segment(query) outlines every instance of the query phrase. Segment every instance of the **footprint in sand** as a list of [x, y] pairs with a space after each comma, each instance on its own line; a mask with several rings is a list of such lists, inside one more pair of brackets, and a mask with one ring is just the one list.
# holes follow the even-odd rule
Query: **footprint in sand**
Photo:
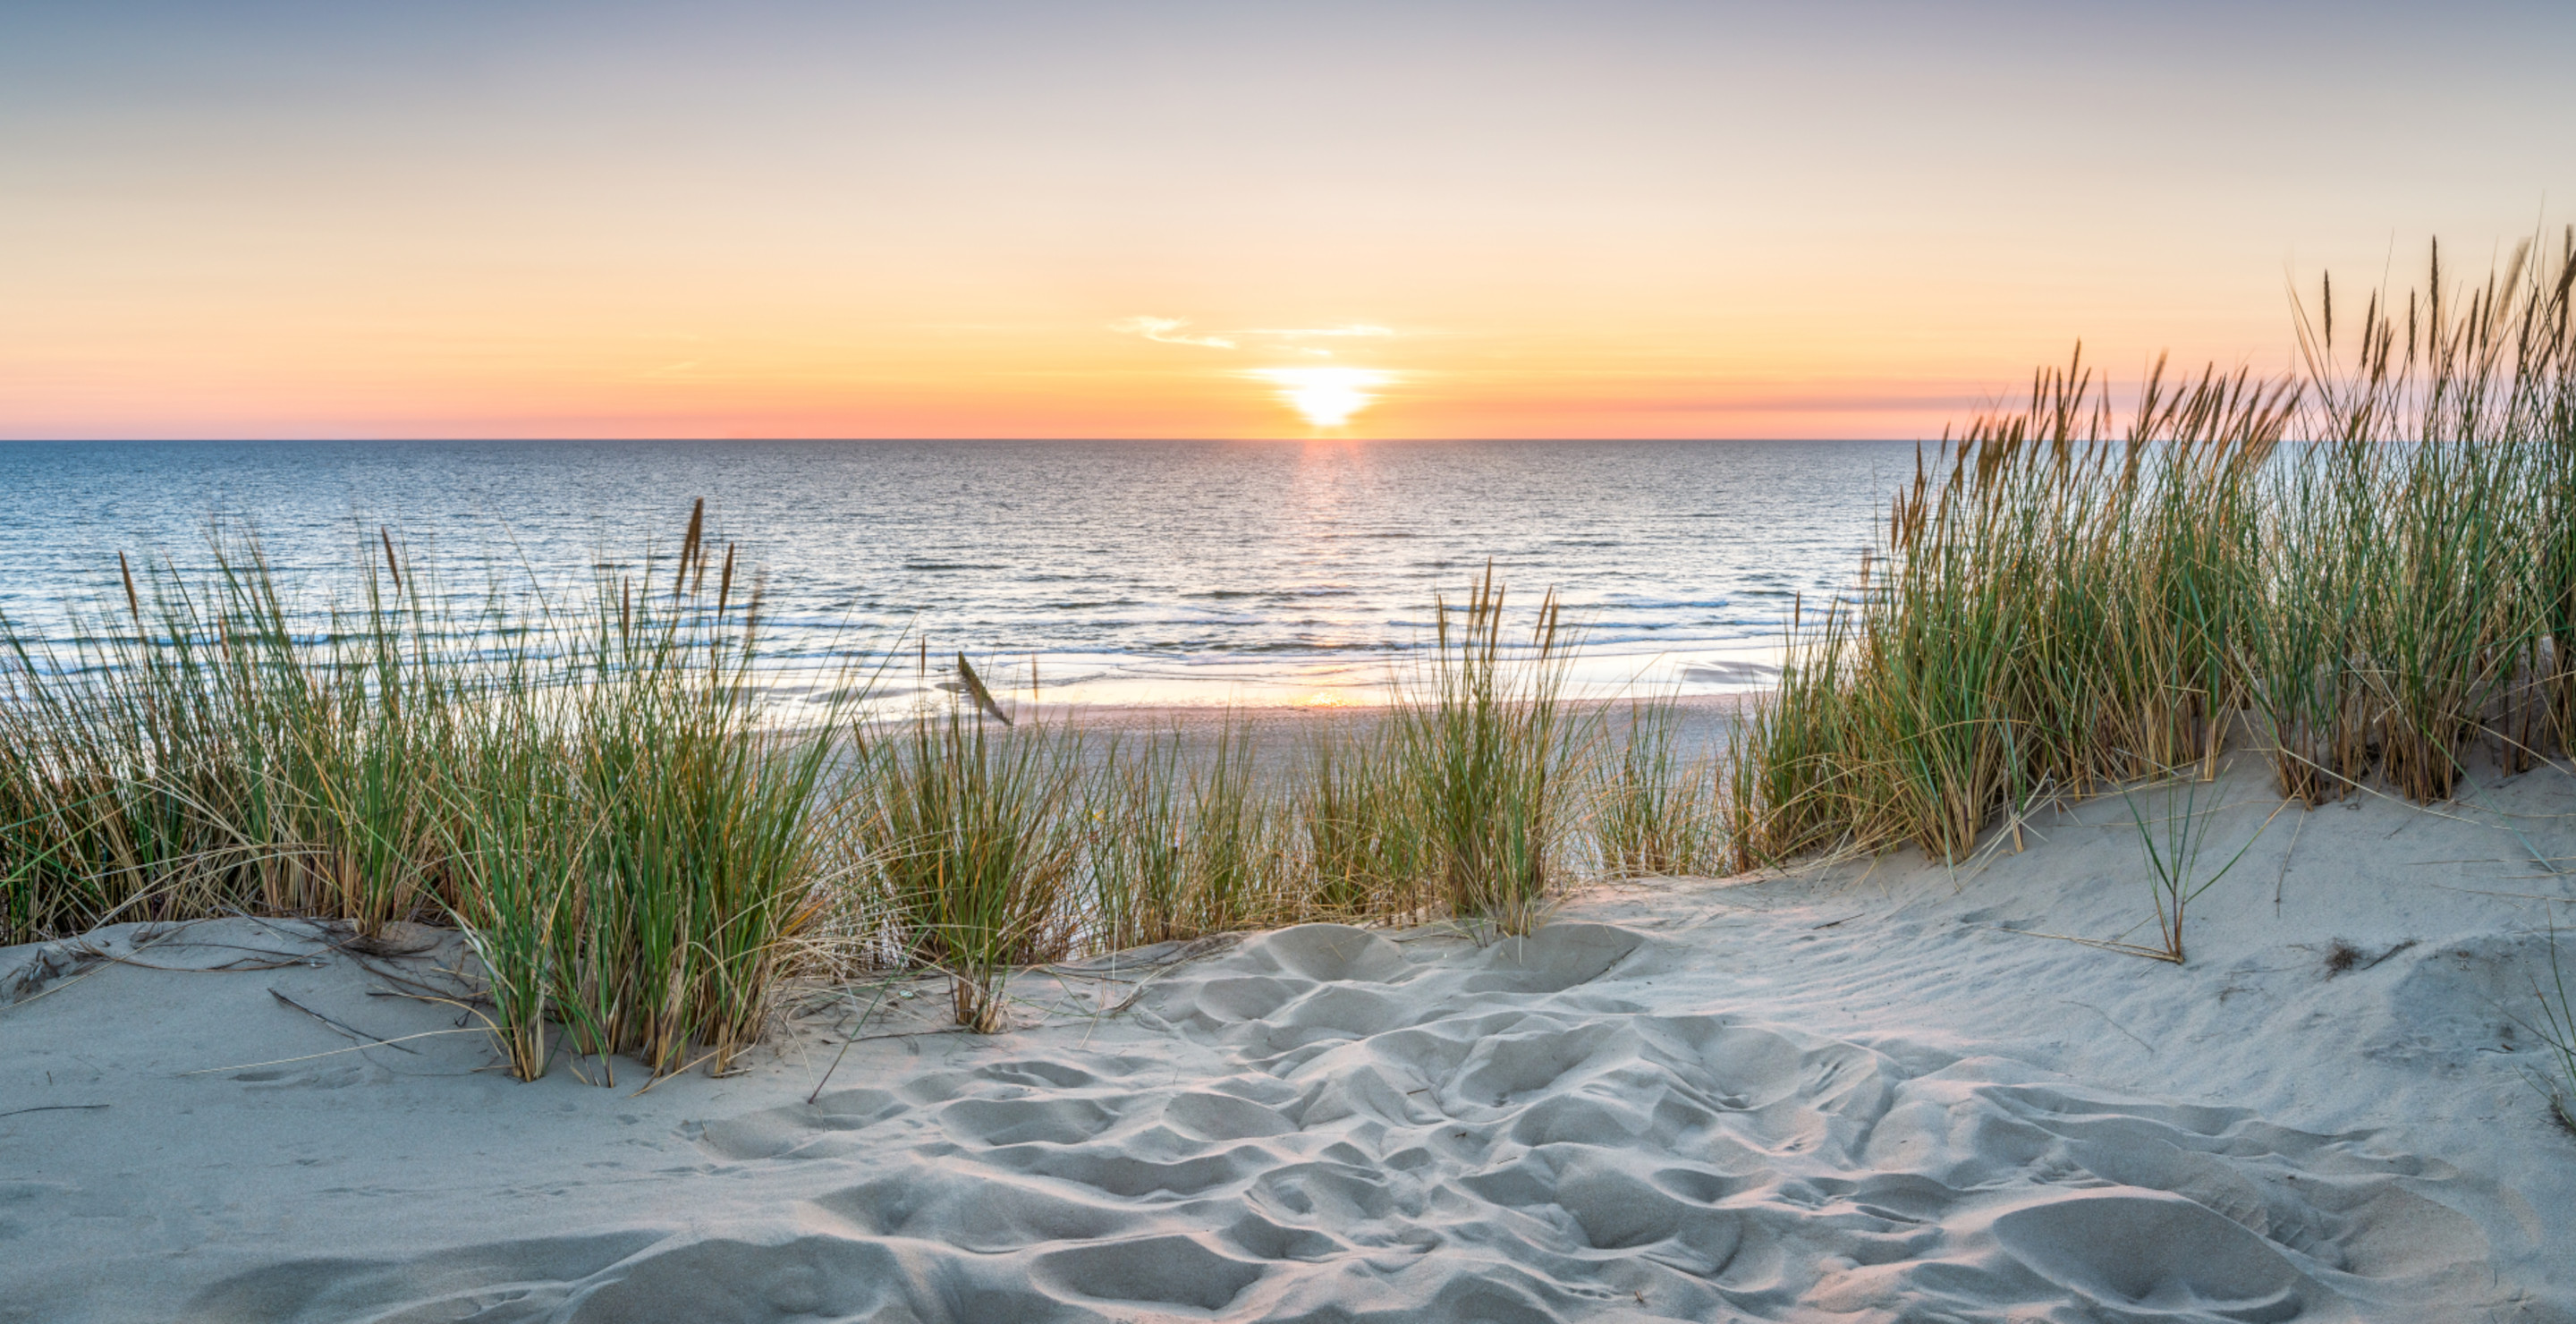
[[[1815, 1318], [2230, 1322], [2421, 1317], [2438, 1302], [2476, 1298], [2487, 1250], [2474, 1224], [2440, 1201], [2448, 1171], [2360, 1136], [2321, 1136], [2272, 1126], [2247, 1113], [2102, 1094], [2009, 1060], [1879, 1050], [1752, 1022], [1654, 987], [1676, 964], [1658, 940], [1611, 926], [1562, 923], [1527, 940], [1412, 955], [1377, 933], [1321, 924], [1274, 932], [1160, 980], [1141, 1004], [1146, 1020], [1227, 1064], [1216, 1073], [1176, 1073], [1140, 1041], [1030, 1048], [985, 1064], [705, 1123], [692, 1137], [729, 1177], [787, 1195], [770, 1211], [641, 1233], [608, 1258], [596, 1240], [533, 1259], [525, 1247], [443, 1252], [436, 1274], [378, 1265], [309, 1300], [349, 1304], [361, 1278], [391, 1295], [369, 1306], [405, 1318], [584, 1321], [839, 1319], [966, 1323], [1172, 1319], [1474, 1324], [1508, 1321]], [[504, 1303], [488, 1284], [520, 1282]]]

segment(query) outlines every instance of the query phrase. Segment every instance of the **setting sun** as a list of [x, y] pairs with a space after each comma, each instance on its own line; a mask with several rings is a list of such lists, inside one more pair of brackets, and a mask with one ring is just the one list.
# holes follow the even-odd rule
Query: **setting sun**
[[1377, 397], [1370, 388], [1383, 385], [1390, 375], [1378, 370], [1343, 367], [1299, 367], [1261, 370], [1257, 375], [1276, 384], [1279, 397], [1317, 428], [1344, 426], [1352, 415], [1374, 402]]

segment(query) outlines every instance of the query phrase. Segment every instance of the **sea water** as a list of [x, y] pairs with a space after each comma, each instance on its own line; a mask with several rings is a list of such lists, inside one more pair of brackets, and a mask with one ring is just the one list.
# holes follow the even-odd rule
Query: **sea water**
[[[1582, 640], [1573, 682], [1584, 692], [1716, 693], [1766, 684], [1792, 604], [1849, 588], [1887, 494], [1915, 463], [1911, 442], [1293, 441], [736, 441], [0, 442], [0, 607], [20, 632], [56, 638], [70, 630], [66, 604], [120, 601], [115, 554], [201, 568], [214, 528], [251, 532], [309, 612], [348, 590], [352, 566], [387, 528], [454, 585], [525, 576], [566, 591], [676, 550], [693, 501], [706, 500], [709, 542], [734, 545], [765, 577], [768, 660], [784, 674], [854, 655], [970, 655], [1005, 685], [1025, 690], [1032, 675], [1050, 702], [1266, 705], [1365, 702], [1430, 641], [1435, 601], [1463, 599], [1490, 564], [1517, 618], [1553, 589]], [[909, 665], [887, 668], [889, 692], [908, 684]]]

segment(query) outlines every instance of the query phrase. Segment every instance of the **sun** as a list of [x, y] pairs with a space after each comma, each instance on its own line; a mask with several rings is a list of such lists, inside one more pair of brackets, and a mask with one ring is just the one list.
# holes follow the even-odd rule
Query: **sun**
[[1378, 370], [1337, 366], [1261, 369], [1256, 375], [1276, 384], [1279, 397], [1318, 429], [1345, 426], [1352, 415], [1374, 402], [1377, 397], [1370, 388], [1381, 386], [1390, 379], [1390, 374]]

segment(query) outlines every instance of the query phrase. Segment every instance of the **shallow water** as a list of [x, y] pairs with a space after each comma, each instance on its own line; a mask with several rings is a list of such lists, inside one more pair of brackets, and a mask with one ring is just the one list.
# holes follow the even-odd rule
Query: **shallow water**
[[1849, 581], [1885, 493], [1914, 460], [1910, 442], [1319, 442], [332, 442], [0, 443], [0, 612], [42, 635], [64, 632], [63, 603], [113, 592], [118, 550], [203, 564], [212, 522], [256, 528], [271, 558], [319, 605], [381, 524], [445, 566], [451, 584], [480, 584], [490, 563], [566, 585], [584, 583], [594, 565], [676, 548], [692, 498], [707, 499], [712, 539], [735, 540], [768, 575], [773, 660], [790, 669], [853, 647], [968, 651], [1024, 684], [1032, 657], [1048, 699], [1090, 703], [1287, 704], [1361, 699], [1428, 636], [1434, 594], [1462, 597], [1489, 560], [1522, 607], [1553, 586], [1585, 633], [1578, 686], [1601, 693], [1632, 683], [1696, 694], [1760, 685], [1795, 595], [1813, 598]]

